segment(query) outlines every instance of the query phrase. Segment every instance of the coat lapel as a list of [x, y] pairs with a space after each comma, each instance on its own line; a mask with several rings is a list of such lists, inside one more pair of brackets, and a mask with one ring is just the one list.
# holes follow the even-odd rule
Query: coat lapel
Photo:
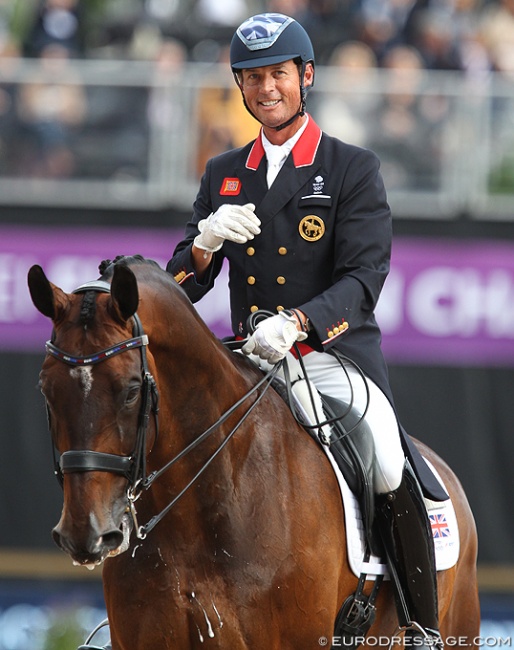
[[269, 190], [265, 194], [259, 207], [259, 217], [264, 224], [274, 218], [291, 199], [307, 182], [319, 167], [313, 165], [299, 168], [295, 168], [291, 153], [286, 160], [275, 181]]
[[316, 172], [320, 168], [320, 164], [314, 165], [316, 155], [323, 133], [311, 117], [304, 132], [286, 160], [275, 181], [268, 191], [266, 177], [267, 164], [260, 135], [255, 141], [249, 153], [244, 166], [237, 170], [241, 182], [249, 201], [255, 203], [258, 215], [263, 225], [272, 220], [276, 215], [307, 182]]
[[257, 207], [259, 207], [268, 191], [266, 179], [266, 172], [267, 166], [265, 156], [260, 162], [257, 169], [250, 169], [245, 166], [242, 166], [236, 169], [237, 175], [241, 181], [243, 190], [248, 200], [247, 202], [253, 202]]

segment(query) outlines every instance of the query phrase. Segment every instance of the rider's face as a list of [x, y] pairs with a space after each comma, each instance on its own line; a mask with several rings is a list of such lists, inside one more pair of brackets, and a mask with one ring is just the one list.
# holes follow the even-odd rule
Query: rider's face
[[[300, 81], [299, 76], [301, 68], [292, 59], [281, 63], [250, 69], [242, 70], [242, 90], [249, 109], [260, 122], [270, 127], [275, 127], [281, 125], [295, 114], [299, 109], [301, 99], [300, 94]], [[310, 63], [306, 67], [304, 82], [306, 87], [312, 84], [313, 69]]]

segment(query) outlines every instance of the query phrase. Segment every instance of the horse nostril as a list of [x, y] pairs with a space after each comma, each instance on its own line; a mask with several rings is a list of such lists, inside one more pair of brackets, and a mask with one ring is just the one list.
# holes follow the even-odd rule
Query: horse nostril
[[113, 530], [103, 534], [100, 540], [102, 545], [110, 550], [114, 550], [118, 548], [122, 544], [123, 540], [123, 533], [118, 529], [113, 529]]
[[52, 531], [52, 536], [53, 540], [58, 547], [62, 549], [63, 548], [62, 543], [61, 536], [56, 527]]

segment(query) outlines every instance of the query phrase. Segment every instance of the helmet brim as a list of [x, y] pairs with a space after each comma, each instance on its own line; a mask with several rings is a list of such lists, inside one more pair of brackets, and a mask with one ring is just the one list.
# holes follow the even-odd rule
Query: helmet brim
[[284, 62], [289, 60], [293, 60], [300, 57], [292, 57], [290, 54], [286, 55], [277, 55], [259, 58], [257, 59], [249, 59], [244, 61], [240, 61], [232, 65], [232, 69], [235, 70], [251, 69], [273, 65]]

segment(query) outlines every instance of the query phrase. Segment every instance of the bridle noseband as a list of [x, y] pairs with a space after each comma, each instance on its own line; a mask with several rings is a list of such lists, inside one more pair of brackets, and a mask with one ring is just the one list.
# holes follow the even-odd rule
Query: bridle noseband
[[[82, 367], [99, 363], [125, 351], [139, 348], [141, 352], [142, 381], [141, 390], [142, 398], [137, 431], [135, 447], [130, 457], [91, 450], [73, 450], [65, 452], [57, 459], [54, 445], [52, 445], [54, 459], [54, 472], [62, 486], [65, 474], [78, 472], [103, 471], [120, 475], [126, 478], [129, 483], [129, 492], [134, 495], [138, 486], [146, 481], [146, 448], [147, 434], [151, 412], [154, 416], [156, 437], [158, 432], [158, 406], [159, 398], [156, 383], [148, 367], [146, 348], [148, 344], [148, 336], [144, 334], [142, 324], [138, 316], [134, 314], [133, 337], [88, 356], [71, 355], [55, 346], [52, 340], [46, 342], [46, 350], [49, 355], [71, 366]], [[110, 284], [99, 280], [80, 285], [73, 293], [83, 293], [87, 291], [94, 291], [102, 293], [110, 293]], [[47, 412], [50, 420], [48, 405]]]

